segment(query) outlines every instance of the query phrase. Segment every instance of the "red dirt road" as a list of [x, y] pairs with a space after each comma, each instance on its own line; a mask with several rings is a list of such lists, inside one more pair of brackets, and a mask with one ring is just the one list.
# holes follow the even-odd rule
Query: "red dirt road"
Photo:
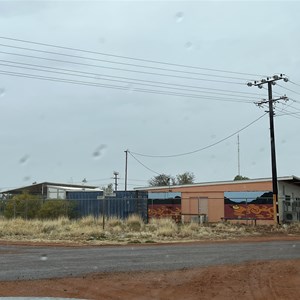
[[114, 273], [110, 274], [95, 274], [84, 277], [29, 281], [7, 282], [0, 282], [0, 296], [32, 296], [65, 297], [92, 299], [183, 299], [260, 299], [268, 300], [279, 299], [300, 299], [300, 259], [290, 261], [277, 261], [248, 263], [239, 265], [210, 267], [200, 269], [158, 272]]

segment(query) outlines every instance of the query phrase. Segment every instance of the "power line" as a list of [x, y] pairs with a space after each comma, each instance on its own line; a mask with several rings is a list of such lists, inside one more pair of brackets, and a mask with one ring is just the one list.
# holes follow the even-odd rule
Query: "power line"
[[144, 154], [135, 152], [131, 152], [129, 153], [137, 155], [139, 156], [155, 158], [169, 158], [183, 156], [189, 155], [205, 150], [214, 146], [234, 136], [240, 132], [251, 126], [253, 124], [265, 116], [268, 113], [266, 113], [264, 114], [247, 125], [237, 131], [236, 131], [228, 136], [214, 143], [204, 147], [191, 151], [183, 153], [170, 155], [154, 155]]
[[40, 59], [44, 60], [60, 62], [74, 64], [78, 65], [111, 70], [118, 71], [135, 73], [140, 74], [152, 75], [165, 77], [169, 77], [181, 79], [194, 80], [200, 81], [215, 82], [230, 84], [243, 85], [245, 84], [242, 82], [237, 82], [221, 80], [209, 79], [195, 77], [183, 76], [171, 74], [166, 74], [136, 70], [127, 69], [111, 67], [100, 65], [91, 64], [75, 62], [73, 61], [68, 61], [59, 59], [47, 58], [38, 56], [23, 54], [16, 53], [10, 52], [0, 51], [0, 53], [31, 58]]
[[225, 73], [242, 75], [251, 76], [261, 76], [265, 77], [265, 75], [256, 74], [240, 72], [231, 71], [219, 69], [207, 68], [200, 67], [173, 63], [154, 60], [145, 59], [132, 57], [128, 56], [124, 56], [106, 53], [87, 50], [64, 46], [38, 42], [27, 40], [0, 36], [0, 39], [8, 40], [13, 41], [31, 44], [50, 47], [60, 49], [75, 51], [92, 54], [100, 55], [110, 57], [125, 59], [129, 60], [145, 62], [165, 65], [172, 66], [188, 68], [208, 71]]
[[[157, 85], [144, 83], [139, 83], [127, 81], [123, 81], [114, 79], [100, 78], [100, 80], [102, 80], [128, 84], [135, 84], [153, 87], [160, 88], [177, 90], [182, 91], [194, 92], [198, 92], [200, 91], [189, 89], [180, 88], [174, 87], [166, 87], [161, 85]], [[55, 71], [49, 70], [44, 70], [36, 68], [19, 66], [4, 64], [0, 64], [0, 65], [8, 67], [18, 68], [28, 70], [32, 70], [42, 72], [59, 74], [86, 78], [92, 79], [96, 79], [92, 76], [82, 75], [75, 74], [71, 74], [66, 72]], [[220, 95], [224, 95], [232, 97], [245, 97], [247, 96], [220, 93], [212, 92], [201, 92], [204, 93], [215, 94]], [[238, 100], [245, 101], [244, 99], [238, 98], [234, 100]], [[246, 102], [250, 103], [251, 101], [250, 100]], [[249, 99], [249, 98], [254, 98], [252, 97], [247, 97]], [[225, 96], [224, 99], [226, 99]]]
[[128, 150], [128, 153], [140, 164], [145, 168], [153, 173], [158, 174], [156, 175], [160, 175], [162, 174], [155, 171], [148, 167], [139, 160]]
[[[250, 96], [241, 96], [246, 95], [256, 96], [262, 94], [254, 93], [244, 92], [228, 90], [221, 89], [207, 88], [196, 86], [187, 85], [157, 81], [149, 80], [145, 80], [134, 78], [118, 76], [109, 75], [97, 73], [80, 71], [76, 70], [62, 68], [52, 67], [47, 66], [43, 65], [32, 64], [17, 62], [6, 60], [0, 60], [1, 62], [5, 62], [16, 65], [20, 65], [37, 67], [42, 69], [33, 69], [31, 70], [44, 71], [43, 69], [48, 69], [69, 72], [83, 74], [92, 75], [92, 77], [88, 76], [81, 76], [84, 77], [91, 78], [99, 80], [109, 80], [102, 77], [114, 78], [118, 79], [131, 80], [135, 82], [127, 82], [116, 80], [116, 81], [125, 83], [147, 85], [143, 83], [151, 83], [164, 85], [168, 86], [185, 87], [194, 89], [199, 90], [205, 90], [203, 93], [219, 94], [223, 95], [227, 95], [235, 97], [244, 97], [250, 98]], [[3, 64], [4, 66], [13, 67], [17, 67], [21, 68], [23, 67]], [[75, 76], [74, 74], [65, 73], [68, 75]], [[217, 92], [207, 92], [206, 90], [212, 91], [219, 91]], [[96, 78], [93, 76], [100, 76], [100, 78]], [[233, 95], [235, 94], [243, 94], [241, 95]], [[225, 94], [224, 92], [228, 93], [230, 94]], [[110, 80], [113, 81], [115, 80]]]
[[300, 95], [300, 93], [292, 90], [283, 86], [279, 84], [276, 84], [283, 89], [290, 91], [299, 95]]
[[82, 63], [72, 61], [68, 61], [56, 59], [47, 58], [36, 56], [22, 54], [14, 53], [10, 52], [0, 51], [0, 53], [12, 55], [25, 57], [29, 58], [40, 59], [50, 61], [60, 62], [73, 64], [98, 68], [113, 70], [117, 71], [130, 72], [140, 74], [154, 75], [156, 76], [169, 77], [181, 79], [192, 80], [222, 83], [240, 85], [244, 85], [244, 83], [240, 82], [236, 82], [220, 80], [208, 79], [193, 77], [183, 76], [168, 74], [164, 74], [160, 73], [150, 72], [135, 70], [118, 68], [92, 64]]
[[0, 74], [10, 76], [19, 77], [49, 81], [67, 83], [87, 86], [100, 87], [122, 90], [128, 90], [146, 93], [151, 94], [155, 94], [175, 96], [197, 99], [207, 99], [215, 101], [232, 102], [244, 103], [248, 103], [251, 101], [246, 101], [242, 98], [241, 100], [222, 97], [217, 97], [203, 96], [195, 94], [189, 94], [179, 93], [168, 91], [164, 91], [148, 89], [136, 88], [129, 89], [128, 86], [120, 86], [104, 84], [90, 82], [80, 81], [68, 79], [53, 77], [44, 76], [25, 73], [13, 72], [6, 71], [0, 70]]
[[289, 82], [295, 85], [300, 86], [300, 84], [294, 82], [290, 80], [289, 81]]
[[61, 56], [87, 60], [101, 62], [126, 66], [142, 68], [151, 69], [161, 71], [166, 71], [171, 72], [188, 74], [192, 75], [196, 75], [223, 78], [237, 80], [250, 80], [245, 78], [220, 75], [216, 75], [212, 74], [202, 73], [187, 71], [172, 69], [157, 67], [141, 65], [134, 64], [121, 62], [111, 61], [102, 59], [87, 57], [75, 55], [61, 53], [55, 52], [36, 49], [24, 47], [15, 46], [3, 44], [0, 44], [0, 46], [10, 48], [35, 52]]

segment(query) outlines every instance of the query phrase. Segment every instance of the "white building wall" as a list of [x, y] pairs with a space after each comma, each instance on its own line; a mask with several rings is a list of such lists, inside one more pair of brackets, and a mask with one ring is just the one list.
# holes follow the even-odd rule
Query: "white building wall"
[[[280, 222], [281, 221], [300, 221], [300, 188], [299, 186], [292, 183], [284, 182], [283, 181], [278, 183], [278, 194], [279, 202], [278, 200]], [[286, 220], [290, 218], [291, 218], [292, 216], [293, 220]]]

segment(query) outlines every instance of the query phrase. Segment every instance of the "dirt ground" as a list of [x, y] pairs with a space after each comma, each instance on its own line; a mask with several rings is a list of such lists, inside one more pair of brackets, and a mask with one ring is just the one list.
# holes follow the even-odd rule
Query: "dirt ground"
[[266, 300], [281, 299], [300, 299], [300, 260], [288, 260], [286, 261], [276, 261], [250, 262], [238, 265], [215, 266], [188, 270], [143, 272], [121, 273], [107, 273], [95, 274], [74, 278], [62, 278], [58, 279], [6, 282], [0, 282], [0, 296], [23, 296], [58, 297], [92, 299], [183, 299], [262, 299]]

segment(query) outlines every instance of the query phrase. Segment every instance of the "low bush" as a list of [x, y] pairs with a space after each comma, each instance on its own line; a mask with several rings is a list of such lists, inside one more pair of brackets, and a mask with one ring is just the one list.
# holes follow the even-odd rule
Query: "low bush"
[[129, 216], [125, 222], [125, 223], [127, 227], [130, 231], [141, 231], [144, 226], [144, 223], [141, 217], [137, 215], [132, 215], [130, 216]]

